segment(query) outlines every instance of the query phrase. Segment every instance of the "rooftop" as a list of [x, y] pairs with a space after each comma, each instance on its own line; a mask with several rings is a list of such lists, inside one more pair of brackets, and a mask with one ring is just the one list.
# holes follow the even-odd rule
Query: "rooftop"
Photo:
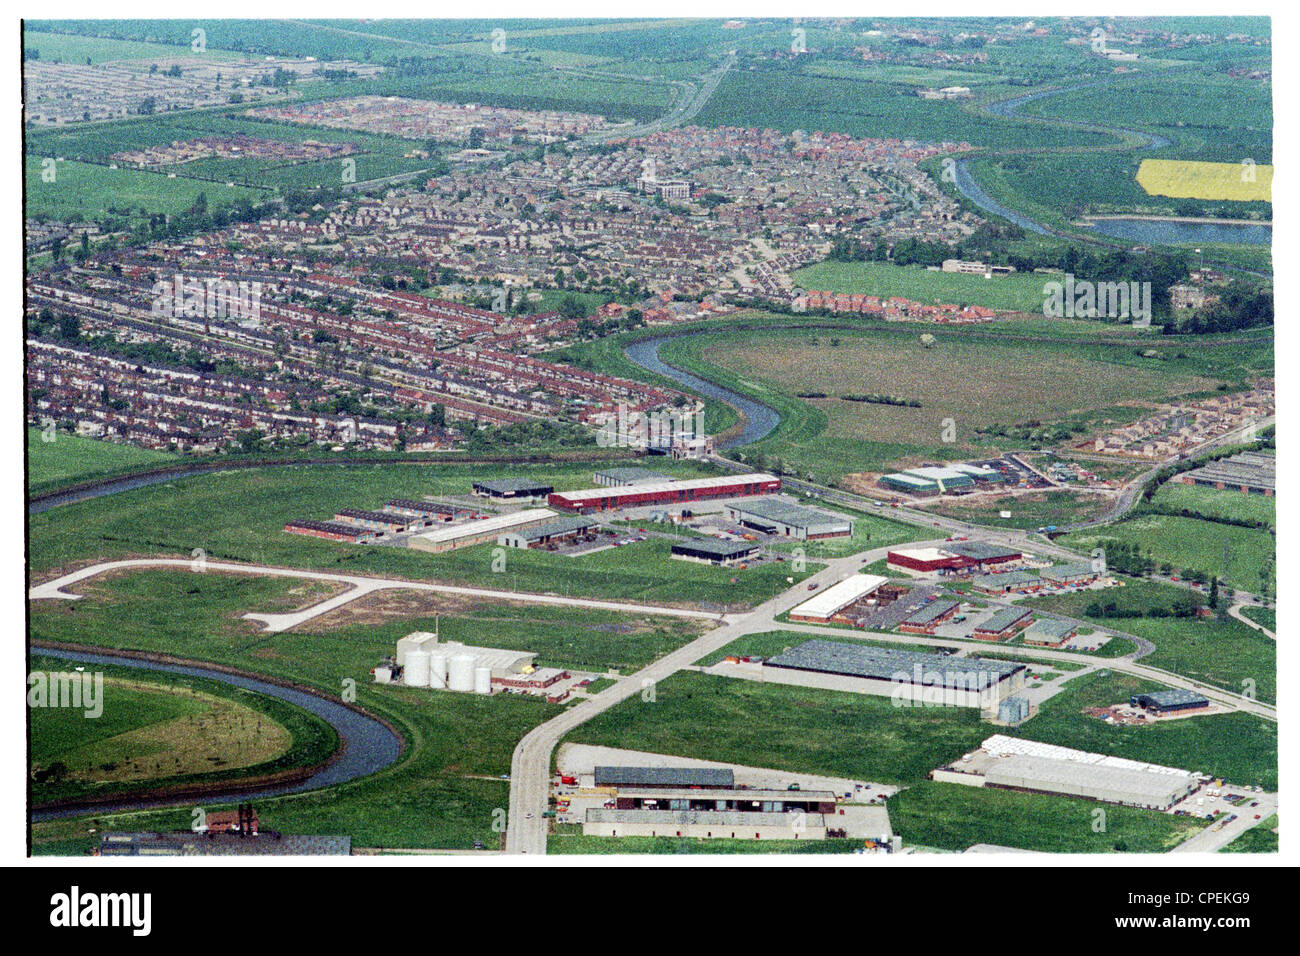
[[853, 602], [873, 592], [887, 582], [887, 578], [875, 575], [863, 574], [854, 574], [835, 584], [794, 608], [790, 613], [822, 618], [829, 617]]
[[923, 685], [981, 690], [1026, 668], [1024, 664], [974, 657], [952, 658], [936, 654], [858, 644], [847, 644], [815, 639], [767, 659], [763, 665], [906, 683], [919, 683]]

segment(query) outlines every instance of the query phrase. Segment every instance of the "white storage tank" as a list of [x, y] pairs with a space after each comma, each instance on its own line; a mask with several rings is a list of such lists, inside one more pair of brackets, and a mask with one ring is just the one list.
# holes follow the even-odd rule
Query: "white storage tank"
[[430, 663], [429, 686], [436, 689], [442, 689], [446, 687], [447, 677], [447, 656], [443, 653], [430, 653]]
[[474, 681], [474, 692], [478, 694], [491, 694], [491, 671], [490, 667], [484, 666], [479, 666], [475, 668]]
[[470, 692], [474, 691], [474, 673], [476, 662], [475, 656], [469, 654], [457, 654], [448, 659], [448, 688], [453, 691]]
[[405, 654], [404, 675], [404, 683], [408, 686], [427, 687], [429, 683], [430, 661], [430, 655], [427, 651], [417, 650], [410, 650]]

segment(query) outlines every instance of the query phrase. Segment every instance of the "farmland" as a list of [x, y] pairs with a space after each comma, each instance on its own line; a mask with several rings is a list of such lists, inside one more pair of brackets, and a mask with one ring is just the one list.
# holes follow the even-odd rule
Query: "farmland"
[[1196, 199], [1271, 202], [1273, 166], [1251, 164], [1245, 168], [1241, 163], [1215, 163], [1178, 160], [1163, 160], [1143, 159], [1137, 174], [1137, 182], [1151, 195]]

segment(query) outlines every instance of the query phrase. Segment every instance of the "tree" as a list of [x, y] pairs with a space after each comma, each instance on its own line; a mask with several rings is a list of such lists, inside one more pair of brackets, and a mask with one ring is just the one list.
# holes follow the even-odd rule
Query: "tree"
[[1217, 576], [1212, 578], [1208, 599], [1208, 604], [1211, 609], [1217, 609], [1219, 605], [1219, 586]]

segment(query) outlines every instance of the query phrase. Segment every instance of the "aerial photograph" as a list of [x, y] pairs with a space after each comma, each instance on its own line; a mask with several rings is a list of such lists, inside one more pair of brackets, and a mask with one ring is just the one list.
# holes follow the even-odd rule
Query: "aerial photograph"
[[205, 18], [23, 19], [20, 30], [23, 339], [10, 386], [23, 394], [25, 509], [12, 546], [25, 566], [26, 773], [5, 816], [29, 867], [51, 859], [102, 875], [132, 859], [214, 857], [319, 857], [314, 866], [623, 865], [667, 854], [690, 866], [848, 865], [890, 868], [1020, 865], [1176, 866], [1182, 853], [1227, 874], [1280, 857], [1273, 218], [1273, 22], [1268, 16], [924, 15], [791, 17], [766, 9], [693, 19], [687, 6], [574, 16], [557, 3], [502, 17], [441, 6], [425, 14], [478, 19], [336, 18], [322, 5], [279, 19]]

